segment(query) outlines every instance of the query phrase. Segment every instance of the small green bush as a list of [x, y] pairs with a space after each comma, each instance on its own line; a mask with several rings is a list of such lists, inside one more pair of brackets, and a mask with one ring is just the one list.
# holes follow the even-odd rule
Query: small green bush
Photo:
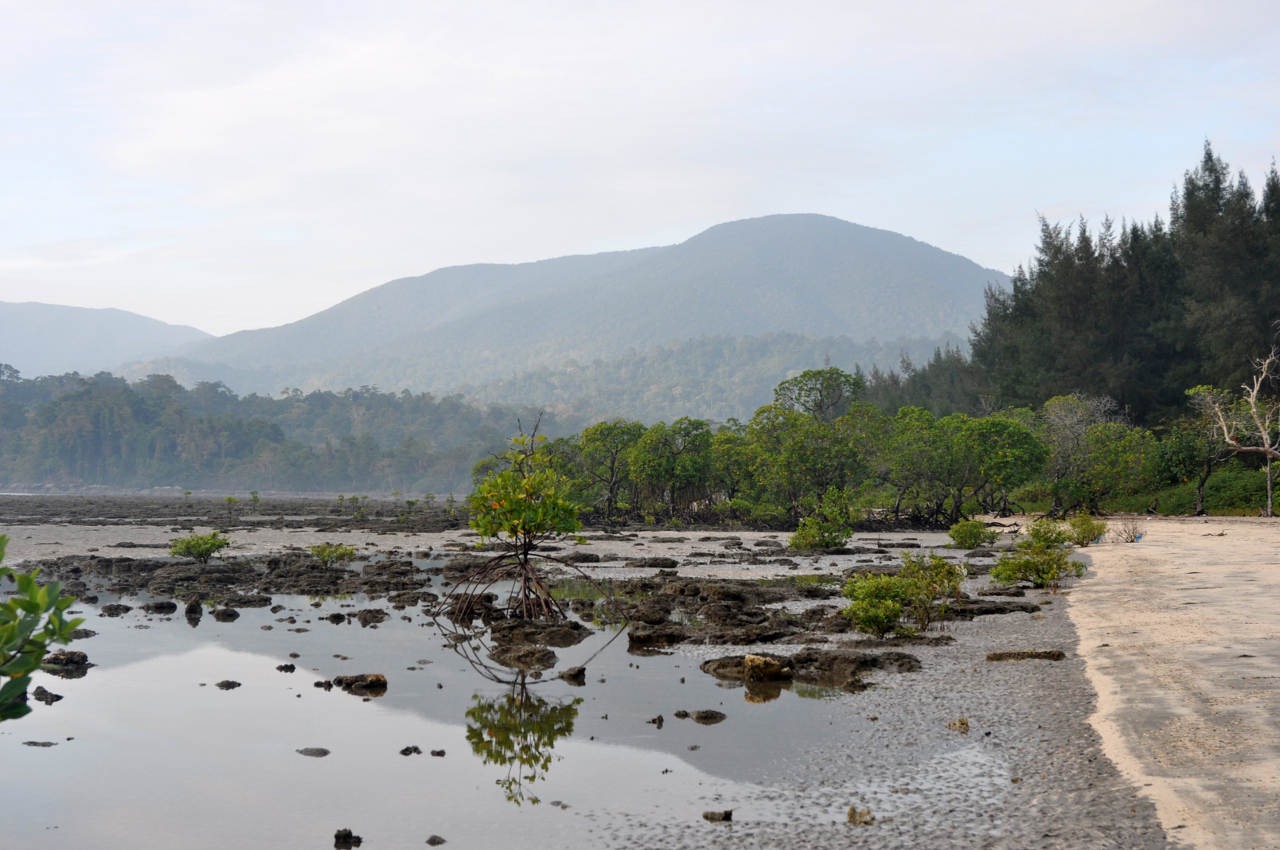
[[989, 545], [995, 542], [999, 536], [999, 531], [987, 528], [982, 522], [971, 520], [965, 520], [952, 525], [948, 533], [956, 544], [962, 548], [971, 549], [984, 545]]
[[900, 619], [910, 594], [908, 582], [897, 576], [863, 574], [851, 578], [842, 589], [842, 594], [851, 601], [843, 612], [852, 622], [856, 629], [882, 638], [895, 631], [902, 630]]
[[1067, 543], [1069, 539], [1068, 532], [1060, 522], [1046, 518], [1042, 518], [1032, 523], [1027, 529], [1028, 541], [1020, 541], [1020, 546], [1032, 545], [1047, 548], [1061, 547]]
[[203, 564], [207, 564], [211, 557], [223, 549], [231, 545], [231, 541], [217, 532], [212, 532], [206, 535], [194, 534], [171, 541], [170, 554], [179, 557], [189, 557]]
[[356, 551], [353, 547], [343, 544], [333, 544], [326, 542], [309, 547], [309, 552], [325, 567], [330, 567], [337, 563], [344, 563], [353, 559], [356, 555]]
[[1002, 556], [989, 574], [997, 584], [1014, 584], [1026, 581], [1036, 588], [1056, 587], [1059, 581], [1069, 574], [1077, 576], [1084, 574], [1084, 567], [1081, 563], [1069, 561], [1067, 551], [1060, 546], [1048, 546], [1034, 542], [1019, 547], [1017, 551]]
[[915, 622], [918, 631], [926, 631], [931, 624], [945, 615], [949, 600], [959, 598], [961, 583], [967, 575], [966, 569], [935, 554], [919, 555], [904, 552], [898, 578], [905, 582], [907, 594], [906, 611]]
[[1107, 524], [1086, 514], [1078, 514], [1069, 520], [1070, 530], [1068, 534], [1070, 542], [1080, 547], [1086, 547], [1106, 533], [1107, 529]]
[[827, 490], [816, 510], [801, 521], [797, 530], [789, 540], [790, 547], [799, 550], [830, 549], [842, 546], [854, 532], [854, 517], [853, 496], [849, 490], [833, 487]]

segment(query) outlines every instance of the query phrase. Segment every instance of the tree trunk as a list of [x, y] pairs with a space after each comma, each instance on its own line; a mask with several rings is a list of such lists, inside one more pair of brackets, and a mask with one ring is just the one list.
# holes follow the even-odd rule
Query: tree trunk
[[1274, 516], [1273, 511], [1273, 487], [1272, 458], [1268, 455], [1266, 461], [1266, 473], [1267, 495], [1266, 510], [1263, 516], [1270, 517]]

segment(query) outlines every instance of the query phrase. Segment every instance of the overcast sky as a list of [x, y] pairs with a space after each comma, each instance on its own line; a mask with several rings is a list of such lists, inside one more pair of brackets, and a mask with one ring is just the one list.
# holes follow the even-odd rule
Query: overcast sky
[[0, 141], [0, 300], [117, 307], [218, 333], [293, 321], [382, 282], [458, 263], [519, 261], [676, 242], [718, 222], [779, 212], [818, 212], [907, 234], [1006, 272], [1025, 262], [1037, 242], [1037, 213], [1058, 220], [1166, 216], [1170, 191], [1210, 138], [1219, 154], [1258, 185], [1280, 147], [1280, 31], [1273, 3], [1139, 2], [878, 3], [832, 2], [454, 3], [204, 2], [0, 2], [0, 89], [5, 119]]

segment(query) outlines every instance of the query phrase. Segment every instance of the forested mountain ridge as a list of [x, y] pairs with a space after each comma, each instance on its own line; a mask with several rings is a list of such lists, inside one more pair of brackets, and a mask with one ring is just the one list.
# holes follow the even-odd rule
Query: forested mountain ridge
[[112, 308], [95, 309], [30, 302], [0, 302], [0, 361], [31, 377], [78, 371], [91, 374], [127, 361], [157, 356], [189, 344], [212, 338], [209, 334], [192, 327], [169, 324], [134, 313]]
[[567, 418], [606, 419], [620, 416], [648, 423], [687, 416], [723, 422], [733, 418], [746, 420], [772, 399], [775, 386], [798, 372], [833, 364], [850, 372], [899, 368], [903, 361], [926, 363], [938, 350], [957, 350], [965, 347], [962, 338], [953, 335], [938, 339], [917, 338], [862, 342], [846, 337], [816, 337], [787, 333], [742, 337], [705, 337], [628, 353], [620, 357], [532, 370], [480, 386], [458, 388], [466, 395], [487, 403], [540, 405]]
[[843, 335], [863, 344], [902, 338], [939, 338], [962, 333], [980, 312], [984, 287], [1006, 283], [1003, 274], [905, 236], [818, 215], [779, 215], [718, 225], [678, 245], [508, 265], [458, 266], [388, 283], [291, 325], [234, 334], [188, 347], [175, 356], [132, 365], [124, 374], [136, 377], [163, 371], [184, 380], [222, 380], [238, 391], [277, 392], [283, 387], [334, 388], [365, 385], [437, 392], [500, 381], [530, 370], [558, 369], [569, 361], [588, 362], [701, 337], [737, 337], [789, 332], [823, 338]]

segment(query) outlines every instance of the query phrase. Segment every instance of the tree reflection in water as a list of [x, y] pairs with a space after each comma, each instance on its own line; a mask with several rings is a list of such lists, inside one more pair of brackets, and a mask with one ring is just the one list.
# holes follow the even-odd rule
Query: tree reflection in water
[[518, 805], [526, 801], [536, 805], [540, 800], [534, 793], [526, 793], [526, 786], [544, 780], [553, 760], [553, 749], [558, 740], [572, 734], [581, 699], [564, 702], [547, 701], [530, 693], [524, 676], [520, 676], [503, 696], [485, 698], [478, 694], [473, 696], [473, 704], [466, 712], [467, 723], [466, 736], [474, 753], [486, 763], [507, 766], [507, 776], [494, 781], [503, 789], [507, 800]]

